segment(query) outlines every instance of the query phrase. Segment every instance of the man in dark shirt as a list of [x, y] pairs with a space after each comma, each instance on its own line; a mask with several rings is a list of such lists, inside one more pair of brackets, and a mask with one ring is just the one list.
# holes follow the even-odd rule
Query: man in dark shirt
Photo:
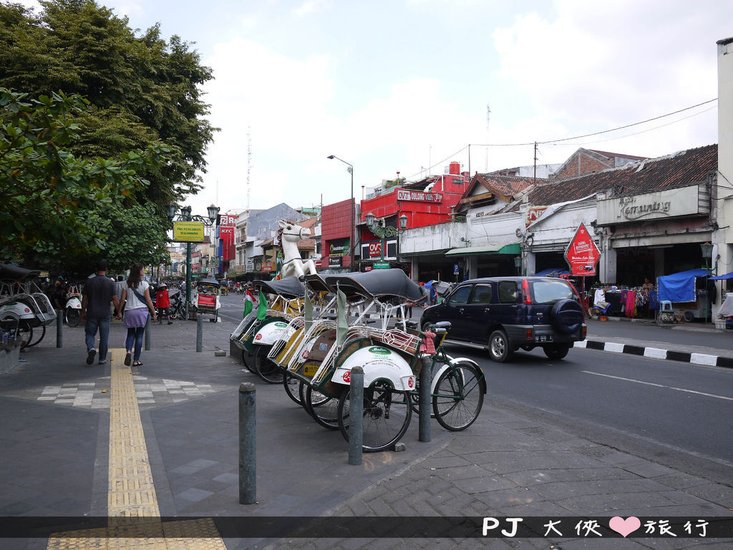
[[96, 354], [95, 342], [97, 330], [99, 330], [99, 365], [105, 364], [108, 347], [109, 330], [111, 316], [110, 303], [114, 304], [115, 310], [119, 309], [119, 300], [115, 293], [116, 287], [114, 281], [106, 276], [107, 262], [101, 259], [97, 266], [96, 276], [89, 279], [84, 283], [82, 305], [82, 319], [85, 319], [85, 338], [87, 350], [86, 365], [92, 365]]

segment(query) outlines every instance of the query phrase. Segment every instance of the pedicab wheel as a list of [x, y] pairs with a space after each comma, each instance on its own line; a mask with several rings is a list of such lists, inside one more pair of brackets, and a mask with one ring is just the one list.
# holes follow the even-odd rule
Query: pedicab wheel
[[46, 332], [46, 325], [41, 325], [38, 327], [41, 331], [36, 331], [34, 335], [38, 337], [32, 339], [28, 341], [27, 347], [31, 347], [41, 342], [45, 336]]
[[304, 384], [305, 390], [303, 398], [303, 402], [304, 406], [318, 424], [330, 430], [339, 430], [338, 413], [338, 406], [339, 402], [338, 398], [329, 397], [314, 389], [312, 386]]
[[300, 396], [299, 386], [303, 383], [296, 378], [286, 373], [283, 378], [283, 383], [285, 391], [289, 398], [299, 405], [302, 405], [302, 400]]
[[[28, 347], [33, 338], [33, 328], [28, 322], [24, 321], [20, 321], [17, 331], [20, 342], [20, 350]], [[9, 315], [5, 317], [4, 316], [3, 321], [16, 321], [18, 317]]]
[[[412, 410], [409, 392], [401, 392], [393, 390], [391, 384], [384, 380], [373, 383], [369, 388], [364, 388], [363, 431], [363, 452], [378, 452], [391, 449], [405, 435], [411, 420]], [[338, 412], [338, 421], [341, 432], [345, 439], [349, 441], [350, 409], [350, 391], [346, 390], [339, 399]]]
[[450, 431], [460, 431], [469, 427], [478, 417], [482, 408], [485, 390], [485, 380], [482, 374], [474, 365], [467, 363], [459, 363], [451, 366], [441, 374], [436, 384], [433, 396], [433, 411], [436, 419], [441, 426]]
[[71, 327], [75, 327], [79, 325], [81, 317], [81, 311], [78, 309], [67, 307], [66, 310], [66, 316], [65, 314], [67, 325]]
[[267, 356], [272, 346], [256, 345], [258, 346], [254, 346], [253, 361], [254, 368], [257, 374], [266, 382], [272, 384], [280, 384], [283, 380], [283, 372], [280, 367], [270, 360]]
[[254, 366], [254, 360], [253, 353], [249, 351], [246, 348], [242, 350], [242, 361], [246, 368], [252, 373], [257, 375], [258, 374]]

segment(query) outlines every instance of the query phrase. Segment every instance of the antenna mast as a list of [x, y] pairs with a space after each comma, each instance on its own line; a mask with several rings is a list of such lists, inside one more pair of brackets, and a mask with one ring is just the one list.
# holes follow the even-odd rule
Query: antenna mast
[[[487, 140], [487, 144], [489, 143], [489, 127], [491, 110], [489, 104], [487, 104], [486, 109], [486, 122]], [[488, 144], [486, 150], [486, 154], [485, 158], [486, 162], [486, 167], [485, 165], [486, 172], [488, 172], [489, 162], [489, 149]]]
[[251, 132], [251, 128], [252, 127], [248, 126], [247, 135], [248, 148], [247, 149], [247, 169], [246, 192], [246, 202], [245, 207], [247, 214], [249, 214], [250, 206], [250, 182], [252, 163], [252, 147]]

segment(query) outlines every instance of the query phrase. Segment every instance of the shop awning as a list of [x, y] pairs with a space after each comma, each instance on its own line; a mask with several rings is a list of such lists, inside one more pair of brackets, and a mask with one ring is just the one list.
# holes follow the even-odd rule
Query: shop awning
[[710, 277], [710, 280], [724, 280], [733, 279], [733, 272], [729, 272], [731, 273], [728, 273], [716, 276]]
[[468, 247], [454, 248], [449, 250], [444, 254], [447, 256], [458, 256], [481, 255], [518, 255], [522, 252], [519, 243], [512, 243], [497, 247], [497, 245], [480, 247]]

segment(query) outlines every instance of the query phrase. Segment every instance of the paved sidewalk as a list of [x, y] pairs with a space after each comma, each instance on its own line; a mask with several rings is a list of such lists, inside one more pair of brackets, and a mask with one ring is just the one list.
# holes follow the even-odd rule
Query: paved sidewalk
[[[230, 323], [204, 323], [204, 352], [195, 353], [196, 322], [152, 326], [152, 350], [143, 352], [143, 368], [129, 372], [154, 487], [153, 496], [161, 516], [248, 517], [352, 516], [443, 517], [465, 516], [568, 517], [610, 517], [672, 518], [733, 517], [733, 475], [713, 479], [663, 466], [649, 459], [583, 438], [553, 423], [553, 419], [498, 405], [489, 393], [479, 420], [466, 432], [450, 433], [432, 423], [432, 442], [419, 443], [416, 417], [404, 439], [406, 451], [367, 454], [361, 466], [348, 466], [346, 444], [341, 435], [319, 427], [275, 385], [264, 384], [245, 370], [235, 358], [214, 356], [217, 350], [229, 350]], [[0, 471], [0, 516], [105, 516], [109, 512], [115, 435], [110, 435], [110, 393], [118, 388], [110, 369], [122, 367], [116, 358], [111, 365], [86, 367], [82, 328], [64, 330], [64, 348], [56, 348], [53, 330], [40, 345], [23, 353], [24, 362], [15, 372], [0, 376], [0, 437], [4, 466]], [[560, 537], [490, 540], [491, 547], [570, 548], [690, 548], [707, 543], [706, 548], [730, 548], [733, 539], [624, 538], [606, 528], [604, 541], [576, 536], [568, 526]], [[319, 548], [476, 547], [488, 543], [474, 539], [412, 539], [296, 538], [284, 531], [279, 539], [255, 537], [224, 539], [227, 548]], [[257, 505], [238, 504], [238, 388], [243, 381], [256, 383], [257, 431]], [[590, 325], [600, 338], [641, 346], [660, 341], [672, 349], [700, 337], [652, 327], [635, 327], [636, 340], [612, 328]], [[47, 539], [2, 540], [0, 548], [47, 548]], [[124, 336], [123, 326], [113, 322], [111, 346], [120, 349]], [[100, 548], [98, 539], [82, 539], [81, 548]], [[722, 338], [711, 348], [731, 353]], [[729, 464], [720, 467], [733, 474]]]

